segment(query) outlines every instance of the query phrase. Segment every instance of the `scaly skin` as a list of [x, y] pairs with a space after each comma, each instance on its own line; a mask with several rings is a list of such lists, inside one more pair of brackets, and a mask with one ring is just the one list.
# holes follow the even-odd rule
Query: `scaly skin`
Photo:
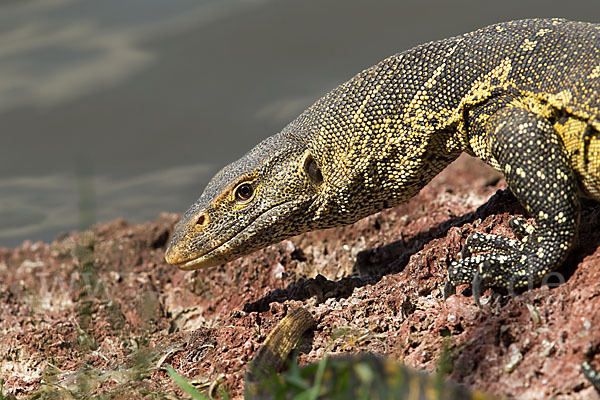
[[258, 397], [265, 389], [261, 384], [273, 374], [281, 371], [289, 354], [298, 344], [304, 333], [315, 324], [314, 317], [305, 309], [301, 307], [289, 312], [276, 326], [270, 333], [249, 364], [246, 371], [244, 379], [244, 388], [246, 398], [251, 398]]
[[510, 188], [535, 221], [535, 227], [518, 218], [510, 222], [520, 240], [476, 233], [467, 238], [462, 258], [450, 263], [445, 294], [450, 295], [457, 284], [473, 283], [476, 302], [482, 287], [491, 286], [512, 289], [535, 284], [561, 265], [576, 240], [580, 216], [580, 195], [600, 200], [600, 25], [554, 19], [534, 19], [496, 24], [465, 35], [426, 44], [388, 58], [361, 73], [327, 94], [282, 130], [218, 173], [177, 225], [166, 254], [166, 261], [186, 270], [220, 265], [285, 238], [308, 231], [352, 223], [366, 216], [408, 200], [462, 152], [479, 157], [503, 174]]
[[561, 264], [575, 240], [579, 221], [579, 193], [600, 200], [600, 25], [559, 20], [525, 20], [494, 25], [466, 35], [426, 44], [389, 58], [364, 71], [325, 96], [277, 134], [264, 141], [239, 160], [227, 166], [212, 179], [202, 195], [178, 223], [166, 255], [166, 261], [187, 270], [219, 265], [290, 236], [311, 230], [347, 224], [409, 199], [463, 151], [481, 158], [503, 173], [510, 187], [535, 220], [537, 227], [518, 241], [478, 233], [468, 239], [465, 254], [482, 253], [453, 262], [449, 270], [449, 285], [475, 281], [498, 287], [520, 287], [539, 280]]

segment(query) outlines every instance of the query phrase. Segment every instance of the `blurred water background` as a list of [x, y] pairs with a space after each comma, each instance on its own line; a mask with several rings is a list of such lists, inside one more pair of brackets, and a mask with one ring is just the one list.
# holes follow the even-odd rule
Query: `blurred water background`
[[262, 139], [277, 132], [316, 99], [361, 70], [390, 55], [424, 42], [460, 34], [495, 22], [530, 17], [556, 17], [599, 22], [600, 1], [456, 0], [409, 0], [403, 1], [347, 0], [0, 0], [0, 247], [14, 247], [25, 239], [51, 241], [59, 232], [85, 228], [95, 221], [107, 221], [121, 216], [134, 223], [152, 219], [164, 211], [183, 212], [198, 197], [210, 177], [225, 164], [235, 160]]

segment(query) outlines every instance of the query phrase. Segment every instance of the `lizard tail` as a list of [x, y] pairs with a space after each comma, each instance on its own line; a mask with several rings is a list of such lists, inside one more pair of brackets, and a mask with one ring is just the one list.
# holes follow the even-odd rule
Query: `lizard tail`
[[[470, 391], [466, 388], [443, 379], [441, 375], [435, 376], [414, 370], [392, 360], [376, 356], [369, 353], [330, 358], [323, 376], [329, 377], [322, 382], [322, 390], [319, 394], [320, 398], [342, 399], [349, 398], [364, 397], [368, 392], [369, 398], [380, 399], [384, 398], [437, 400], [491, 400], [496, 399], [478, 390]], [[279, 398], [265, 385], [274, 373], [280, 372], [288, 355], [297, 344], [306, 330], [316, 324], [311, 314], [303, 308], [297, 308], [284, 317], [271, 332], [248, 366], [245, 376], [245, 398], [250, 399], [266, 399]], [[307, 370], [309, 379], [314, 379], [319, 363], [302, 368]], [[341, 386], [336, 384], [336, 377], [346, 382]]]
[[280, 372], [289, 354], [296, 346], [305, 332], [315, 324], [315, 321], [311, 314], [304, 308], [300, 307], [289, 312], [275, 327], [267, 337], [264, 343], [259, 349], [247, 368], [245, 375], [245, 387], [246, 397], [254, 397], [259, 390], [260, 383], [274, 373]]

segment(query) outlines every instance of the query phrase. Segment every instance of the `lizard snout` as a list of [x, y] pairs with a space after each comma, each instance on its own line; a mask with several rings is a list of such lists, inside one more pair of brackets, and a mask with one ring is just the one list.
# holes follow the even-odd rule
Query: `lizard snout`
[[167, 263], [175, 265], [184, 263], [197, 256], [185, 245], [194, 241], [192, 239], [206, 229], [209, 223], [209, 217], [207, 213], [202, 210], [192, 217], [183, 220], [178, 223], [176, 227], [165, 254], [165, 259]]

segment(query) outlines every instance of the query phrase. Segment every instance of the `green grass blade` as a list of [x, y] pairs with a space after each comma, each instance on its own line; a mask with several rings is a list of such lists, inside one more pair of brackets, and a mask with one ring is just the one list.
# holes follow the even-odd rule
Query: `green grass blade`
[[180, 387], [182, 391], [189, 395], [195, 400], [211, 400], [206, 396], [197, 391], [195, 387], [190, 384], [187, 380], [177, 373], [173, 367], [167, 364], [166, 368], [168, 373], [175, 383]]

